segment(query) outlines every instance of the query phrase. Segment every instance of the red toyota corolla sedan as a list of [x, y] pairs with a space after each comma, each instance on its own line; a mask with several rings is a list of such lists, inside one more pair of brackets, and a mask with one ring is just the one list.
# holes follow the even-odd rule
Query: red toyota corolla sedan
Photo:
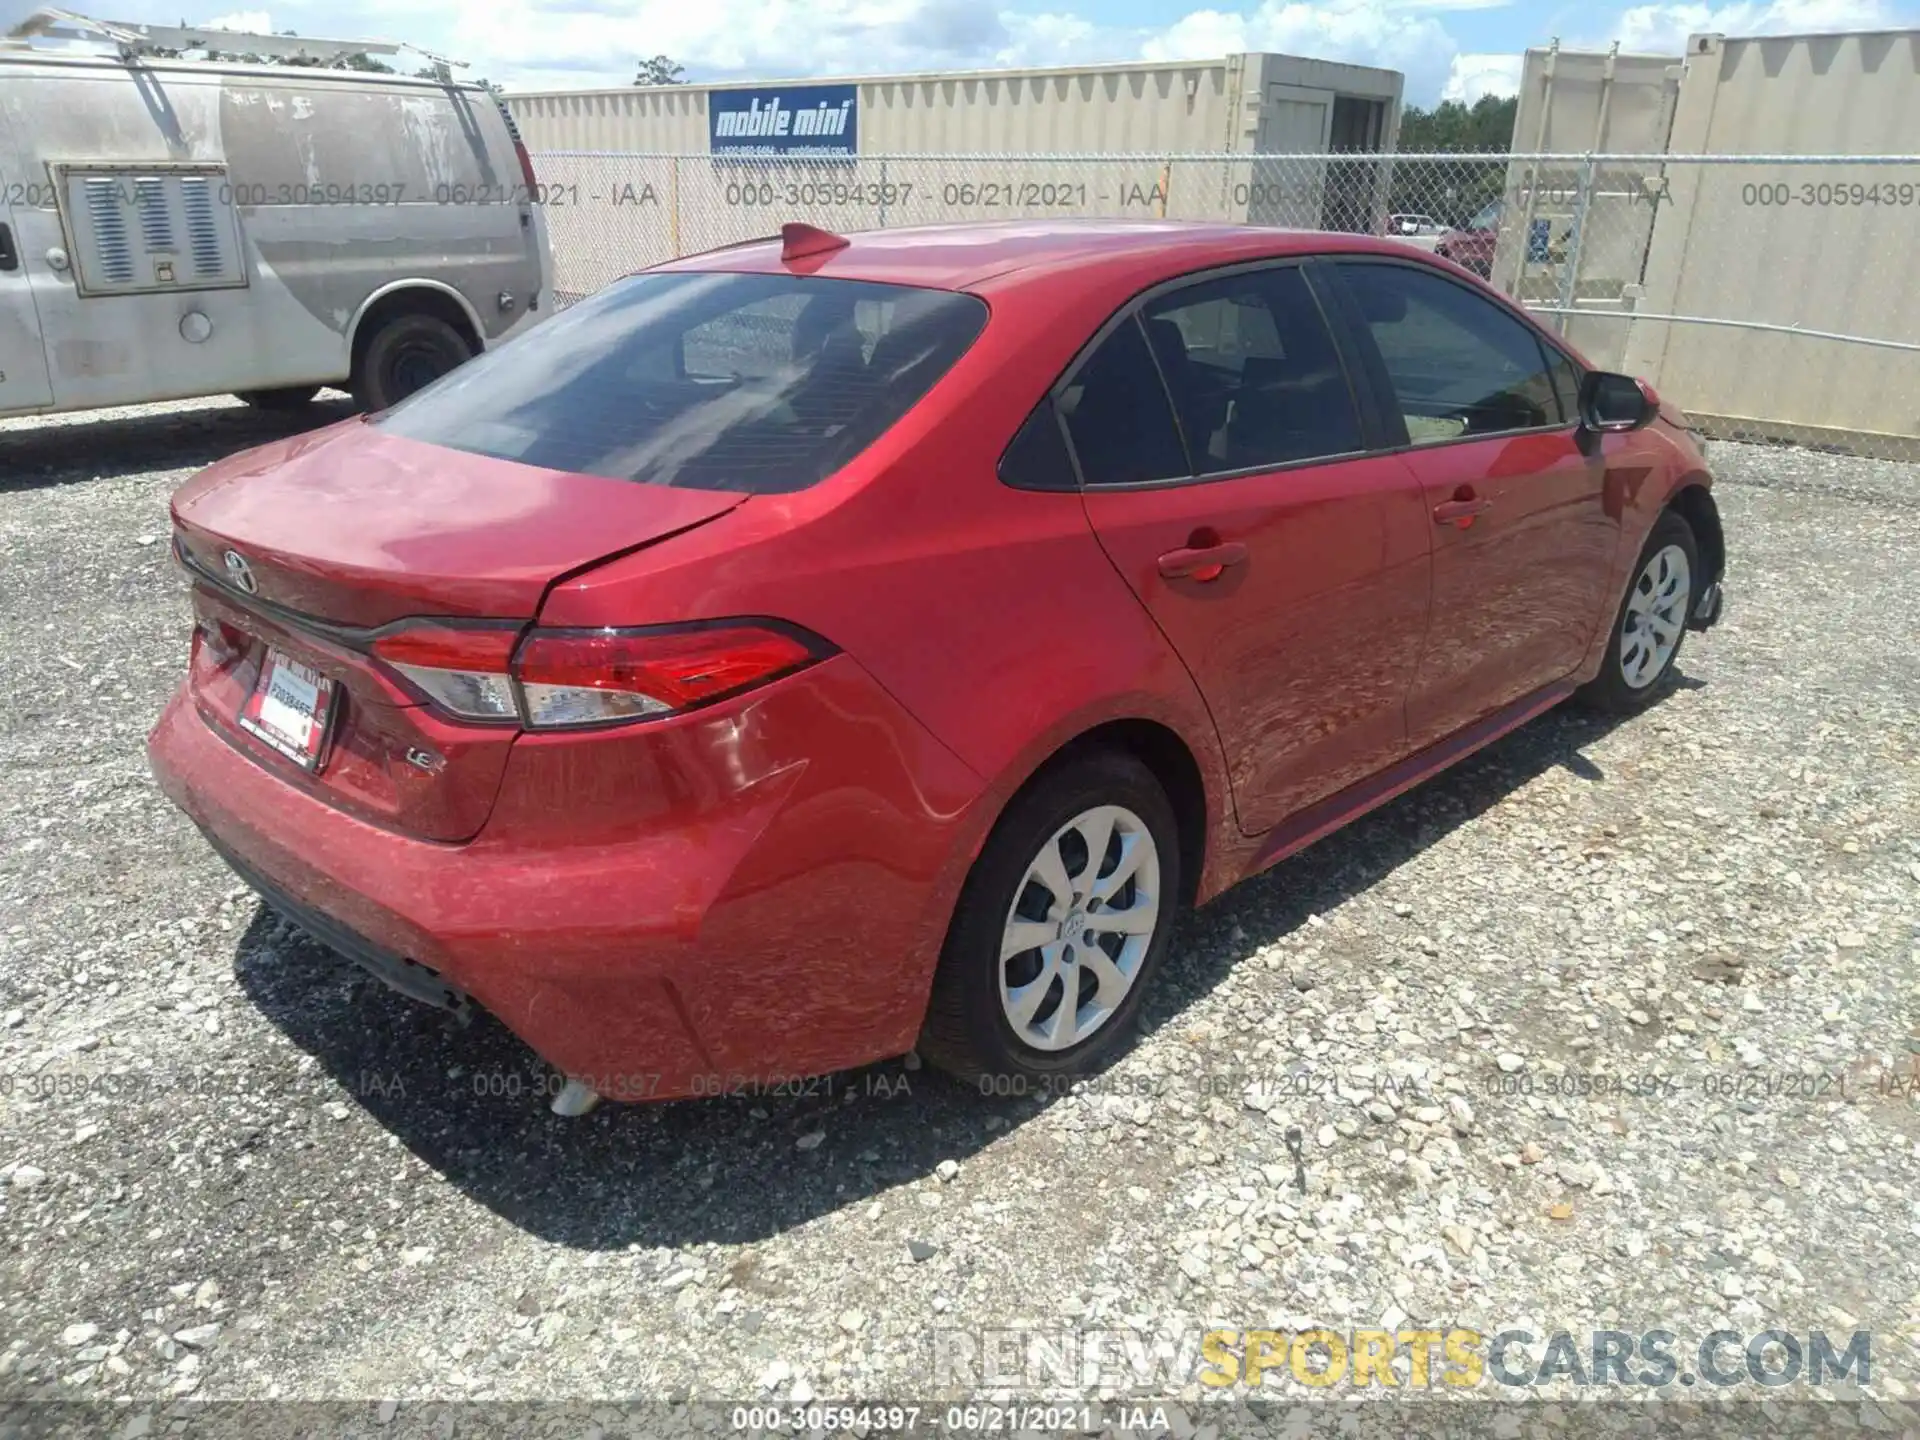
[[270, 905], [394, 985], [443, 1006], [484, 1005], [573, 1083], [571, 1101], [703, 1095], [866, 1063], [915, 1048], [953, 1073], [1034, 1081], [1093, 1068], [1123, 1044], [1182, 905], [1206, 900], [1574, 694], [1622, 711], [1656, 696], [1688, 630], [1717, 619], [1725, 548], [1705, 466], [1679, 415], [1633, 379], [1599, 372], [1463, 270], [1390, 240], [1236, 227], [1049, 221], [833, 235], [804, 228], [633, 275], [386, 412], [226, 459], [181, 488], [172, 511], [197, 615], [188, 677], [150, 739], [160, 783]]

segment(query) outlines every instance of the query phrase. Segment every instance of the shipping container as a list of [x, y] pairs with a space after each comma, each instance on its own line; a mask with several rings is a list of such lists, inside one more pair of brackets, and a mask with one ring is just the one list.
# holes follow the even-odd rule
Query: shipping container
[[[515, 94], [505, 100], [536, 162], [554, 238], [562, 299], [588, 292], [642, 265], [764, 234], [793, 219], [841, 231], [970, 220], [1045, 217], [1176, 218], [1367, 230], [1384, 214], [1386, 169], [1376, 161], [1341, 161], [1336, 152], [1391, 152], [1399, 125], [1402, 77], [1398, 72], [1251, 52], [1216, 61]], [[1310, 154], [1308, 162], [1264, 166], [1254, 155]], [[1167, 157], [1197, 154], [1219, 162], [1173, 164]]]
[[[1493, 281], [1525, 302], [1545, 309], [1595, 362], [1644, 375], [1714, 433], [1810, 440], [1878, 454], [1920, 454], [1920, 354], [1909, 348], [1920, 341], [1920, 279], [1910, 261], [1920, 177], [1920, 30], [1747, 38], [1695, 34], [1682, 55], [1642, 56], [1546, 49], [1526, 53]], [[1745, 156], [1831, 157], [1802, 165], [1739, 160]]]
[[[1571, 307], [1590, 300], [1613, 301], [1640, 279], [1655, 216], [1657, 161], [1540, 159], [1544, 156], [1657, 156], [1666, 150], [1683, 69], [1680, 56], [1562, 50], [1556, 45], [1526, 51], [1511, 148], [1519, 157], [1508, 168], [1496, 252], [1489, 276], [1497, 286], [1529, 303]], [[1621, 321], [1563, 316], [1559, 324], [1570, 340], [1603, 361], [1617, 361], [1625, 336]]]
[[[1895, 347], [1920, 342], [1920, 268], [1912, 263], [1920, 201], [1920, 169], [1910, 162], [1920, 145], [1920, 30], [1744, 39], [1701, 34], [1690, 38], [1668, 147], [1667, 192], [1651, 237], [1637, 310], [1645, 314], [1732, 317], [1782, 328], [1778, 330], [1634, 320], [1622, 357], [1720, 433], [1771, 435], [1920, 457], [1920, 352]], [[1908, 156], [1909, 164], [1685, 164], [1688, 155]], [[1783, 332], [1788, 328], [1859, 338], [1839, 339]]]
[[[1329, 150], [1387, 151], [1397, 132], [1403, 77], [1394, 71], [1268, 53], [1245, 53], [1214, 61], [898, 75], [509, 94], [506, 102], [532, 150], [764, 155], [1324, 153]], [[819, 125], [823, 107], [841, 124]]]

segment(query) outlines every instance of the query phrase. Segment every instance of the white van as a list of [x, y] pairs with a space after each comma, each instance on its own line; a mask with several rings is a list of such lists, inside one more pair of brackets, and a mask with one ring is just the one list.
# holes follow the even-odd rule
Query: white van
[[[232, 392], [263, 408], [302, 405], [324, 385], [347, 385], [365, 408], [381, 409], [551, 312], [550, 254], [533, 170], [505, 111], [485, 88], [438, 79], [278, 64], [215, 64], [163, 58], [148, 27], [78, 22], [113, 45], [106, 54], [47, 49], [77, 17], [42, 11], [0, 45], [0, 417]], [[396, 51], [399, 47], [209, 33], [223, 49], [247, 53]]]

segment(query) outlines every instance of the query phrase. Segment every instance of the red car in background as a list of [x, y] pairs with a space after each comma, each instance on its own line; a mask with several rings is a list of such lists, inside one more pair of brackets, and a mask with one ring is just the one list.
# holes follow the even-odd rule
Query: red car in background
[[1491, 276], [1503, 212], [1503, 202], [1495, 199], [1461, 226], [1447, 230], [1435, 245], [1434, 253], [1459, 265], [1483, 279]]
[[631, 276], [393, 408], [216, 463], [176, 494], [173, 538], [197, 611], [187, 678], [149, 742], [160, 784], [273, 907], [396, 986], [438, 1005], [483, 1004], [573, 1082], [569, 1101], [682, 1097], [921, 1052], [955, 1074], [1039, 1080], [1094, 1068], [1124, 1043], [1182, 906], [1207, 900], [1572, 695], [1628, 711], [1658, 695], [1684, 636], [1718, 617], [1724, 545], [1705, 466], [1679, 415], [1633, 379], [1599, 372], [1464, 271], [1386, 239], [1205, 225], [1023, 222], [835, 236], [803, 227]]

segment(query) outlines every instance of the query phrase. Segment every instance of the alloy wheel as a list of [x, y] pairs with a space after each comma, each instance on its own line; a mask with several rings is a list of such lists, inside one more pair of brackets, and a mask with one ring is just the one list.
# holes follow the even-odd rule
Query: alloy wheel
[[1667, 545], [1651, 556], [1630, 590], [1622, 622], [1620, 665], [1623, 680], [1632, 690], [1644, 689], [1658, 679], [1678, 647], [1685, 625], [1691, 598], [1691, 578], [1688, 557], [1679, 545]]
[[1157, 928], [1163, 899], [1160, 858], [1143, 819], [1122, 805], [1103, 805], [1086, 810], [1056, 831], [1032, 860], [1016, 892], [1004, 926], [999, 965], [999, 988], [1004, 1017], [1021, 1043], [1042, 1051], [1063, 1051], [1087, 1039], [1109, 1022], [1134, 985]]

